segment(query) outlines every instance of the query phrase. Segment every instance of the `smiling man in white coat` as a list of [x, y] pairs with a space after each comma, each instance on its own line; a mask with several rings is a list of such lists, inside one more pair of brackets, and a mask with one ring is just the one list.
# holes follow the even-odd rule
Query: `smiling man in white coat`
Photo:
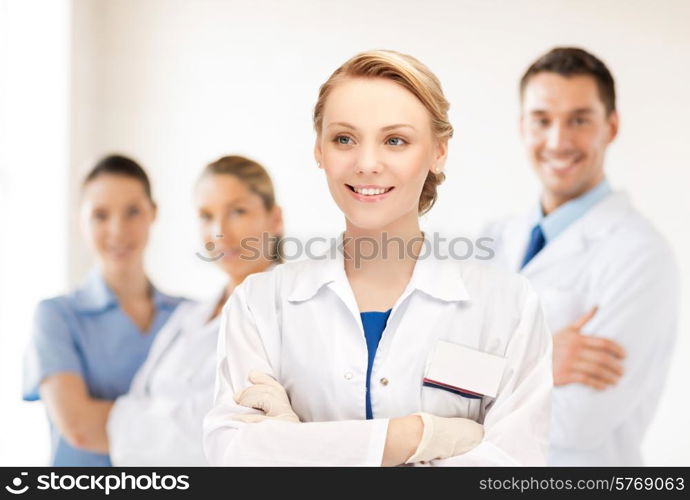
[[678, 274], [673, 255], [666, 241], [634, 207], [626, 193], [612, 190], [604, 173], [605, 150], [617, 135], [619, 119], [616, 109], [614, 80], [604, 63], [584, 50], [573, 48], [556, 48], [539, 58], [527, 71], [520, 82], [521, 103], [520, 131], [531, 162], [543, 188], [541, 199], [527, 213], [492, 224], [482, 232], [493, 240], [495, 254], [493, 262], [526, 275], [540, 295], [554, 342], [554, 390], [549, 464], [556, 465], [642, 465], [641, 442], [658, 405], [674, 346], [678, 313]]

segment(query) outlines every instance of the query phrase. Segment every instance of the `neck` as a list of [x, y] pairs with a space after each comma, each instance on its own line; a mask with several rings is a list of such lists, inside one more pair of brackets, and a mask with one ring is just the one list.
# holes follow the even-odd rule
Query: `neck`
[[141, 263], [124, 270], [110, 270], [106, 268], [101, 268], [105, 281], [118, 298], [120, 300], [132, 298], [148, 297], [150, 294], [150, 283], [146, 275], [143, 267], [143, 263]]
[[565, 195], [560, 193], [552, 192], [545, 190], [542, 196], [541, 204], [544, 214], [548, 215], [566, 203], [580, 197], [588, 192], [604, 180], [604, 174], [603, 171], [599, 175], [589, 182], [582, 188], [577, 191], [577, 192]]
[[217, 315], [221, 313], [223, 307], [234, 290], [239, 284], [243, 282], [246, 277], [253, 273], [265, 271], [274, 262], [270, 260], [263, 260], [260, 266], [248, 273], [235, 275], [228, 273], [229, 280], [225, 287], [224, 292], [220, 298], [210, 319], [214, 319]]
[[384, 228], [370, 229], [365, 229], [353, 226], [348, 220], [344, 236], [345, 268], [347, 274], [363, 272], [371, 273], [382, 277], [398, 275], [410, 276], [422, 247], [423, 235], [420, 229], [418, 215], [413, 211]]
[[545, 192], [542, 196], [541, 205], [543, 214], [548, 215], [553, 212], [558, 208], [569, 201], [574, 198], [560, 197], [552, 193]]
[[235, 287], [242, 283], [249, 275], [267, 270], [273, 263], [273, 261], [269, 259], [262, 259], [257, 262], [255, 266], [248, 272], [234, 274], [228, 273], [228, 278], [229, 278], [225, 294], [226, 298], [231, 295]]

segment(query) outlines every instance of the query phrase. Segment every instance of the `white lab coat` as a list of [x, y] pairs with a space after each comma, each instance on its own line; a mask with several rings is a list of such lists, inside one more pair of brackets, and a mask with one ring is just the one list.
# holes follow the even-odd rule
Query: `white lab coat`
[[[596, 305], [600, 309], [583, 329], [583, 333], [612, 339], [623, 346], [627, 354], [623, 364], [625, 373], [617, 385], [602, 391], [574, 383], [554, 389], [549, 464], [554, 465], [598, 465], [617, 466], [642, 464], [640, 445], [657, 406], [673, 350], [678, 314], [678, 273], [670, 247], [651, 225], [632, 206], [626, 194], [615, 191], [596, 204], [535, 256], [521, 272], [534, 286], [542, 301], [550, 330], [554, 333], [572, 323]], [[528, 214], [493, 223], [481, 233], [494, 239], [495, 263], [511, 270], [517, 270], [524, 255], [535, 218]]]
[[107, 424], [111, 460], [114, 466], [165, 466], [206, 465], [202, 444], [202, 420], [212, 405], [217, 340], [220, 317], [209, 320], [220, 298], [220, 293], [215, 300], [203, 303], [186, 302], [180, 305], [154, 340], [148, 356], [133, 380], [128, 393], [116, 399]]
[[[484, 424], [485, 434], [482, 444], [464, 455], [432, 462], [432, 465], [490, 465], [545, 464], [551, 391], [551, 340], [537, 297], [525, 278], [471, 262], [446, 261], [432, 257], [417, 260], [410, 283], [394, 305], [376, 353], [371, 376], [371, 398], [374, 420], [365, 420], [365, 380], [367, 369], [367, 350], [359, 309], [344, 271], [343, 256], [338, 252], [335, 258], [317, 259], [280, 265], [272, 272], [250, 276], [236, 289], [223, 310], [219, 339], [217, 376], [214, 406], [204, 421], [204, 445], [209, 462], [214, 465], [292, 465], [377, 466], [381, 464], [389, 419], [422, 411], [446, 417], [467, 417]], [[422, 385], [427, 360], [438, 338], [507, 358], [507, 364], [495, 398], [469, 399], [447, 391]], [[287, 389], [293, 407], [303, 424], [275, 421], [245, 423], [232, 420], [233, 415], [258, 411], [236, 405], [232, 395], [249, 385], [247, 375], [252, 369], [270, 373]]]

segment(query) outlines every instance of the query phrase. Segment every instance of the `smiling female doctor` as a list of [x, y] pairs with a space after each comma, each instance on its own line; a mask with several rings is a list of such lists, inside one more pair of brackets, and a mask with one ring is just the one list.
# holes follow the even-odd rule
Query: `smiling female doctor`
[[551, 389], [551, 341], [537, 297], [525, 279], [470, 262], [444, 259], [420, 230], [419, 216], [429, 210], [435, 201], [452, 129], [447, 117], [448, 105], [437, 78], [415, 58], [392, 51], [373, 51], [357, 55], [340, 67], [321, 88], [314, 114], [316, 160], [325, 173], [332, 196], [346, 218], [346, 229], [330, 252], [318, 258], [278, 266], [273, 272], [250, 276], [233, 293], [224, 308], [220, 330], [215, 402], [204, 423], [204, 447], [210, 463], [218, 465], [389, 465], [428, 463], [435, 465], [536, 465], [545, 464]]

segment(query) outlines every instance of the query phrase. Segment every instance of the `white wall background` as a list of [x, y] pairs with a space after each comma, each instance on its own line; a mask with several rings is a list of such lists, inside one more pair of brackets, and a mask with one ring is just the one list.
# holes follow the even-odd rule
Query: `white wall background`
[[29, 335], [35, 303], [42, 298], [62, 292], [68, 282], [67, 264], [70, 245], [67, 232], [69, 153], [68, 140], [70, 113], [68, 102], [69, 84], [71, 15], [68, 1], [0, 0], [0, 465], [45, 464], [48, 452], [48, 429], [42, 405], [21, 404], [20, 387], [23, 350]]
[[[690, 185], [690, 120], [690, 57], [690, 3], [684, 0], [434, 1], [394, 0], [300, 1], [168, 0], [72, 0], [70, 205], [68, 253], [66, 287], [75, 285], [90, 265], [75, 226], [76, 186], [92, 159], [106, 152], [120, 151], [138, 158], [151, 173], [160, 214], [148, 256], [148, 268], [156, 284], [171, 292], [200, 297], [212, 293], [220, 279], [211, 266], [193, 256], [200, 249], [190, 195], [193, 182], [203, 165], [223, 154], [241, 153], [263, 162], [274, 176], [289, 236], [335, 235], [344, 225], [312, 157], [313, 135], [310, 116], [319, 86], [337, 66], [360, 50], [388, 47], [417, 56], [438, 75], [452, 104], [451, 119], [456, 129], [447, 166], [448, 179], [440, 191], [440, 201], [424, 221], [424, 227], [454, 235], [475, 232], [487, 220], [524, 207], [538, 195], [538, 185], [531, 173], [517, 134], [517, 81], [531, 61], [555, 45], [577, 45], [590, 50], [607, 62], [616, 77], [622, 125], [619, 137], [608, 153], [607, 170], [614, 187], [628, 190], [638, 206], [671, 241], [681, 265], [685, 288], [678, 350], [657, 416], [645, 442], [646, 460], [651, 464], [690, 465], [690, 434], [687, 430], [689, 365], [690, 343], [687, 337], [690, 318], [687, 284], [690, 280], [690, 198], [686, 193]], [[32, 438], [32, 429], [26, 429], [22, 440], [38, 450], [45, 444]], [[17, 415], [32, 411], [14, 400], [2, 399], [1, 406], [18, 405]], [[30, 289], [53, 293], [49, 284], [38, 280]], [[26, 264], [40, 274], [41, 260]], [[28, 330], [13, 333], [26, 339]]]

